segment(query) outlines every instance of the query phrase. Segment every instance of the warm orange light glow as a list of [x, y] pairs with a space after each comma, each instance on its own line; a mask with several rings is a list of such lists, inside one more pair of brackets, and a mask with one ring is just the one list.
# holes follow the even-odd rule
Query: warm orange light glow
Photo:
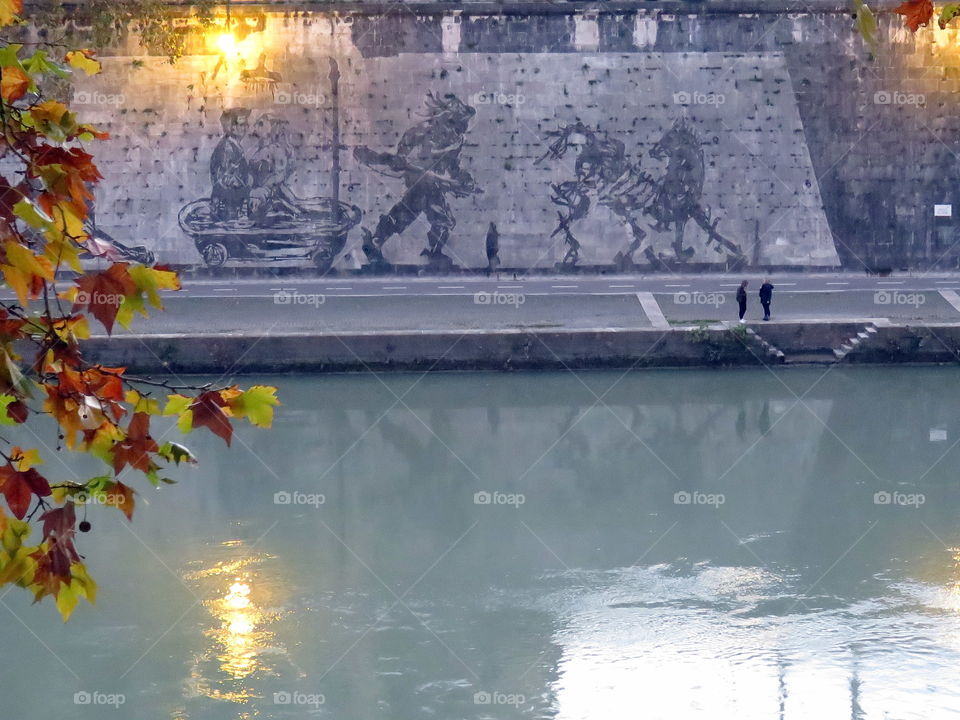
[[233, 33], [227, 32], [219, 34], [216, 40], [216, 45], [223, 54], [232, 55], [237, 51], [237, 42]]

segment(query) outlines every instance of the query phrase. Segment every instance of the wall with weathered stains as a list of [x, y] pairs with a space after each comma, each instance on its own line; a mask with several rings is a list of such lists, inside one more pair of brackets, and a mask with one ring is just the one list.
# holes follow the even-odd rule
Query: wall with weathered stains
[[[316, 265], [338, 269], [422, 267], [435, 272], [488, 267], [549, 270], [720, 269], [744, 266], [832, 268], [957, 266], [953, 218], [934, 216], [934, 205], [950, 205], [956, 180], [956, 30], [930, 30], [916, 38], [885, 24], [880, 56], [869, 61], [847, 14], [824, 12], [794, 14], [717, 12], [692, 4], [690, 13], [668, 14], [645, 2], [648, 9], [482, 15], [433, 11], [279, 12], [245, 6], [233, 13], [235, 44], [222, 46], [216, 32], [191, 38], [188, 54], [175, 65], [142, 54], [133, 40], [107, 54], [102, 75], [76, 82], [74, 104], [84, 117], [107, 128], [114, 139], [97, 150], [105, 178], [96, 201], [98, 229], [127, 244], [148, 246], [165, 262], [260, 267]], [[224, 109], [243, 119], [224, 130]]]

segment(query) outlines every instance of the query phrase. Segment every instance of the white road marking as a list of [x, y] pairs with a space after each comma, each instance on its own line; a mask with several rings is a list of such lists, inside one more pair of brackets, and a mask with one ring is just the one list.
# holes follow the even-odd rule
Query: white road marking
[[235, 292], [238, 290], [235, 288], [230, 287], [226, 288], [213, 288], [214, 292]]
[[734, 283], [732, 284], [722, 284], [719, 286], [724, 287], [740, 287], [740, 284], [738, 283]]
[[385, 286], [381, 289], [386, 290], [403, 290], [407, 289], [406, 286]]
[[827, 282], [826, 285], [847, 285], [850, 283], [846, 282]]
[[635, 285], [631, 284], [611, 284], [607, 286], [610, 288], [635, 288]]
[[949, 289], [943, 289], [939, 291], [942, 297], [956, 310], [960, 313], [960, 297], [955, 290]]
[[778, 286], [794, 286], [798, 283], [789, 283], [781, 282], [776, 285]]
[[524, 286], [522, 285], [499, 285], [498, 284], [497, 289], [510, 289], [521, 288]]
[[438, 286], [437, 289], [442, 290], [462, 289], [466, 286]]
[[897, 285], [904, 284], [905, 281], [877, 281], [877, 284], [882, 285]]
[[690, 287], [690, 284], [666, 284], [665, 287]]
[[346, 291], [352, 290], [352, 287], [342, 286], [338, 286], [340, 287], [328, 287], [324, 289], [329, 290], [348, 290]]
[[669, 329], [670, 326], [663, 313], [652, 292], [638, 292], [636, 295], [640, 303], [645, 314], [655, 329]]
[[551, 287], [555, 289], [574, 289], [578, 288], [578, 285], [552, 285]]

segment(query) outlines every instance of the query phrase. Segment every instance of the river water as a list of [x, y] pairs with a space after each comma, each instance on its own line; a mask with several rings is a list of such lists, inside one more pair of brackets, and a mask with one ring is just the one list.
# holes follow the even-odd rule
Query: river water
[[955, 369], [819, 369], [775, 373], [763, 370], [297, 377], [278, 380], [282, 401], [273, 430], [242, 429], [230, 450], [204, 430], [190, 441], [203, 464], [176, 474], [180, 483], [155, 491], [144, 485], [132, 525], [115, 510], [89, 507], [93, 530], [80, 541], [102, 594], [96, 606], [81, 606], [65, 627], [49, 602], [34, 606], [16, 589], [0, 598], [0, 644], [6, 657], [0, 679], [0, 717], [22, 720], [131, 718], [213, 720], [268, 718], [416, 719], [555, 718], [566, 720], [844, 718], [937, 719], [960, 713], [960, 450], [960, 389]]

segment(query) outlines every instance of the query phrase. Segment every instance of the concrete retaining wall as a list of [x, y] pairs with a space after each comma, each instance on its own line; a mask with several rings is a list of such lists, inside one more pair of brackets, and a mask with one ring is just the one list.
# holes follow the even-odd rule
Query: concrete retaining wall
[[[219, 42], [226, 28], [191, 36], [187, 55], [176, 65], [144, 54], [134, 38], [106, 52], [104, 74], [75, 84], [75, 108], [114, 135], [98, 152], [106, 179], [97, 197], [99, 230], [128, 244], [148, 246], [161, 261], [196, 267], [206, 260], [262, 269], [319, 262], [320, 270], [350, 271], [364, 267], [363, 228], [374, 234], [389, 265], [441, 272], [485, 267], [490, 251], [502, 267], [530, 270], [718, 269], [741, 264], [772, 267], [958, 267], [960, 233], [952, 217], [934, 217], [934, 205], [953, 205], [959, 172], [954, 154], [960, 129], [952, 98], [960, 89], [956, 29], [927, 28], [915, 36], [899, 29], [900, 18], [882, 16], [880, 56], [872, 61], [838, 2], [809, 4], [788, 14], [789, 3], [667, 2], [493, 6], [452, 10], [442, 3], [386, 6], [234, 3], [231, 43]], [[212, 162], [228, 131], [221, 122], [225, 109], [244, 112], [246, 135], [237, 139], [238, 168]], [[208, 206], [225, 174], [243, 175], [240, 203]]]
[[[828, 324], [770, 323], [757, 328], [761, 337], [786, 354], [786, 358], [771, 358], [757, 342], [735, 330], [699, 328], [660, 330], [497, 331], [381, 333], [339, 335], [203, 336], [119, 336], [109, 339], [96, 337], [84, 344], [89, 358], [108, 365], [125, 366], [138, 373], [230, 375], [248, 373], [464, 370], [496, 370], [744, 366], [798, 362], [833, 362], [832, 350], [864, 328], [863, 324], [840, 323]], [[875, 336], [844, 357], [843, 363], [945, 363], [960, 360], [960, 326], [881, 326]]]

